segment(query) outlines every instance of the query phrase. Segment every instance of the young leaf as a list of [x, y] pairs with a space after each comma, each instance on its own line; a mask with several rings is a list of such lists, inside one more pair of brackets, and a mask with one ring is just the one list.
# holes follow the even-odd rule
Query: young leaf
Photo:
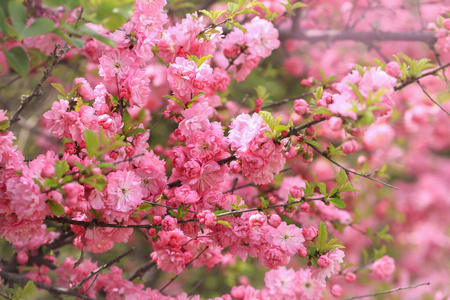
[[96, 133], [90, 130], [86, 129], [84, 133], [84, 136], [86, 144], [86, 149], [90, 157], [97, 155], [99, 143], [99, 141], [98, 137]]
[[25, 77], [29, 72], [30, 67], [29, 60], [28, 56], [22, 47], [15, 47], [9, 50], [6, 50], [3, 46], [3, 51], [4, 53], [9, 66], [19, 74], [20, 76]]
[[218, 219], [217, 223], [228, 227], [231, 228], [232, 228], [231, 224], [227, 221], [219, 220]]
[[328, 200], [328, 201], [335, 205], [337, 207], [341, 209], [347, 208], [346, 207], [346, 205], [344, 201], [338, 198], [331, 198], [329, 199]]
[[318, 239], [319, 247], [322, 248], [325, 244], [326, 239], [327, 241], [327, 235], [328, 235], [325, 223], [322, 221], [321, 221], [319, 226]]
[[53, 31], [55, 27], [54, 26], [54, 22], [47, 18], [38, 18], [34, 20], [34, 21], [29, 27], [24, 29], [23, 31], [19, 33], [19, 37], [22, 38], [34, 36], [48, 33]]
[[58, 216], [59, 215], [64, 215], [65, 213], [65, 211], [62, 205], [52, 200], [48, 200], [47, 202], [49, 206], [50, 212], [54, 215]]

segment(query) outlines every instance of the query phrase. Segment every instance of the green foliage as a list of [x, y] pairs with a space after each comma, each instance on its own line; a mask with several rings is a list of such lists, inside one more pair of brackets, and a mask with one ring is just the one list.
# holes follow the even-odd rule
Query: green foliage
[[34, 294], [36, 287], [33, 281], [29, 280], [23, 288], [21, 287], [17, 287], [16, 289], [10, 288], [9, 291], [11, 295], [11, 299], [14, 300], [30, 299], [30, 297]]
[[20, 76], [25, 77], [29, 72], [30, 65], [28, 56], [22, 47], [15, 47], [9, 50], [6, 50], [3, 46], [3, 51], [4, 53], [9, 66], [19, 74]]
[[60, 204], [52, 200], [48, 200], [47, 202], [51, 213], [56, 216], [63, 215], [65, 214], [64, 207]]

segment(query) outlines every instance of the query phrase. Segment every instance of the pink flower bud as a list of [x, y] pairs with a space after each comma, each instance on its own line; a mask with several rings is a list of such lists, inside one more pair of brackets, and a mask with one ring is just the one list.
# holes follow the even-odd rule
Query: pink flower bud
[[177, 219], [174, 218], [170, 216], [165, 216], [165, 217], [162, 221], [161, 226], [162, 224], [162, 229], [165, 231], [172, 231], [176, 229], [177, 227]]
[[331, 264], [332, 262], [327, 256], [323, 255], [318, 259], [317, 263], [320, 268], [328, 268]]
[[353, 272], [348, 272], [347, 274], [346, 272], [345, 278], [346, 282], [351, 283], [355, 281], [357, 277], [356, 274], [352, 273]]
[[400, 67], [398, 63], [394, 61], [392, 61], [387, 64], [385, 68], [386, 73], [391, 76], [397, 78], [400, 76]]
[[75, 81], [75, 85], [82, 83], [82, 85], [78, 87], [77, 91], [81, 96], [82, 97], [87, 100], [92, 100], [95, 98], [95, 94], [89, 83], [87, 82], [85, 78], [78, 77], [80, 78], [75, 78], [74, 83]]
[[61, 203], [62, 199], [62, 195], [58, 191], [52, 190], [54, 191], [51, 191], [47, 194], [49, 199], [58, 203]]
[[309, 213], [310, 208], [310, 204], [306, 202], [303, 202], [300, 206], [300, 211], [304, 213]]
[[116, 158], [117, 160], [118, 154], [118, 153], [114, 151], [111, 151], [109, 154], [109, 156], [110, 158], [115, 160]]
[[261, 98], [257, 98], [255, 101], [255, 105], [258, 106], [262, 106], [264, 104], [264, 100]]
[[299, 248], [298, 252], [299, 256], [303, 258], [307, 256], [308, 252], [306, 247], [303, 247]]
[[349, 154], [353, 153], [357, 151], [358, 145], [356, 141], [352, 139], [345, 142], [344, 143], [342, 146], [342, 150], [345, 154]]
[[333, 117], [330, 118], [328, 122], [331, 129], [331, 130], [336, 131], [340, 130], [342, 128], [342, 124], [343, 122], [341, 118], [333, 116]]
[[342, 287], [339, 285], [336, 284], [332, 286], [331, 291], [330, 291], [332, 296], [337, 297], [343, 296], [342, 295]]
[[155, 234], [157, 233], [155, 228], [151, 228], [148, 230], [148, 234], [153, 237], [153, 236], [157, 235]]
[[17, 257], [17, 261], [19, 264], [23, 264], [27, 263], [28, 259], [29, 259], [28, 254], [24, 251], [20, 251], [19, 253], [18, 251]]
[[281, 218], [280, 216], [276, 214], [272, 214], [270, 217], [269, 222], [268, 220], [269, 225], [275, 228], [277, 228], [281, 223]]
[[263, 226], [267, 222], [267, 218], [266, 215], [257, 213], [259, 214], [252, 215], [249, 220], [249, 223], [251, 227], [259, 227]]
[[311, 226], [307, 228], [304, 228], [303, 231], [303, 235], [306, 241], [310, 241], [314, 239], [318, 235], [318, 231], [315, 227]]
[[240, 276], [238, 279], [238, 283], [241, 285], [248, 286], [250, 283], [250, 281], [248, 277], [244, 275]]
[[238, 162], [234, 161], [233, 160], [230, 164], [231, 171], [235, 174], [236, 174], [240, 172], [242, 168], [241, 166]]
[[109, 115], [105, 114], [98, 117], [98, 123], [103, 129], [107, 129], [111, 127], [112, 126], [114, 122], [110, 117]]
[[153, 224], [156, 225], [160, 225], [162, 221], [162, 220], [161, 216], [154, 216], [152, 219]]
[[308, 113], [309, 109], [308, 104], [304, 99], [298, 99], [300, 100], [295, 100], [294, 105], [294, 111], [299, 115], [303, 115], [307, 113]]
[[135, 152], [135, 148], [134, 147], [130, 145], [130, 146], [125, 147], [125, 151], [128, 156], [130, 156], [134, 155]]
[[366, 157], [361, 155], [361, 156], [358, 157], [357, 161], [359, 164], [363, 164], [366, 160]]
[[296, 185], [295, 185], [290, 188], [290, 195], [291, 193], [292, 197], [297, 198], [297, 199], [302, 197], [304, 196], [304, 192], [302, 188]]
[[450, 30], [450, 18], [445, 19], [443, 21], [443, 25], [446, 29]]
[[309, 135], [313, 135], [315, 132], [316, 131], [314, 127], [313, 126], [309, 126], [311, 127], [308, 127], [306, 131]]
[[395, 269], [395, 263], [394, 259], [386, 255], [379, 259], [373, 263], [372, 267], [373, 273], [377, 279], [384, 280], [388, 278], [394, 273]]

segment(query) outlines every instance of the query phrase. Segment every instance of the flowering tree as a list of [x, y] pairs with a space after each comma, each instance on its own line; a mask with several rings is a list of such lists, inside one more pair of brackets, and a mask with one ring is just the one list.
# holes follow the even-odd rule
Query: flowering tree
[[449, 83], [445, 70], [450, 64], [450, 12], [439, 2], [411, 1], [288, 1], [188, 2], [157, 0], [71, 0], [63, 5], [56, 0], [6, 1], [0, 4], [1, 79], [0, 142], [0, 296], [7, 299], [75, 297], [81, 299], [298, 299], [357, 298], [387, 294], [404, 299], [446, 299], [450, 294], [448, 218], [450, 183], [450, 120]]

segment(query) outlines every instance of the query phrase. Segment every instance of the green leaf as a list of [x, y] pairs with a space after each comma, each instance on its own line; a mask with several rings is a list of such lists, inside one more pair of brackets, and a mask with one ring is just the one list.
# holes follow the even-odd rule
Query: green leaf
[[101, 42], [107, 45], [112, 47], [116, 47], [116, 43], [112, 40], [95, 31], [84, 25], [79, 26], [77, 30], [76, 30], [72, 27], [71, 26], [66, 24], [65, 28], [71, 33], [74, 34], [84, 36], [89, 36], [96, 39]]
[[30, 297], [33, 296], [34, 293], [36, 289], [36, 287], [33, 281], [31, 281], [31, 280], [27, 282], [23, 289], [22, 293], [21, 298], [25, 299]]
[[185, 109], [186, 107], [186, 105], [179, 99], [173, 96], [169, 95], [163, 95], [163, 97], [168, 98], [172, 100], [180, 106]]
[[319, 188], [320, 193], [324, 195], [325, 199], [326, 199], [328, 194], [327, 193], [326, 189], [326, 185], [322, 182], [318, 183], [317, 185]]
[[6, 50], [3, 46], [3, 51], [7, 60], [9, 66], [17, 72], [20, 76], [25, 77], [29, 72], [30, 67], [29, 60], [28, 56], [22, 47], [15, 47], [9, 50]]
[[90, 130], [86, 129], [84, 133], [84, 137], [86, 144], [86, 149], [90, 157], [96, 156], [98, 152], [99, 140], [99, 139], [96, 133]]
[[328, 108], [324, 106], [319, 106], [321, 107], [317, 107], [314, 111], [314, 114], [319, 114], [330, 115], [330, 116], [334, 115]]
[[57, 90], [58, 90], [59, 93], [65, 97], [67, 96], [66, 92], [64, 88], [61, 84], [57, 83], [51, 83], [52, 86]]
[[132, 130], [127, 133], [126, 136], [128, 137], [136, 135], [140, 133], [144, 133], [148, 131], [147, 130], [142, 128], [136, 128]]
[[321, 221], [319, 226], [318, 239], [318, 243], [320, 248], [322, 248], [325, 244], [325, 242], [327, 239], [328, 234], [327, 231], [325, 223], [322, 221]]
[[237, 3], [229, 2], [228, 3], [228, 8], [231, 13], [232, 13], [236, 12], [239, 8], [239, 5]]
[[53, 215], [64, 215], [65, 213], [64, 209], [62, 205], [52, 200], [48, 200], [47, 202], [50, 210]]
[[104, 162], [100, 163], [96, 166], [99, 168], [109, 168], [116, 169], [116, 166], [114, 164], [110, 163], [107, 163]]
[[27, 20], [27, 14], [23, 4], [16, 1], [10, 1], [8, 4], [8, 9], [10, 17], [13, 19], [13, 23], [14, 27], [18, 33], [20, 36], [20, 34], [25, 28]]
[[306, 143], [310, 145], [314, 146], [320, 149], [323, 149], [321, 145], [317, 142], [312, 140], [305, 140]]
[[335, 205], [337, 207], [341, 209], [347, 208], [346, 207], [346, 205], [344, 201], [338, 198], [331, 198], [329, 199], [328, 200], [328, 201]]
[[271, 113], [267, 111], [260, 111], [259, 114], [264, 120], [267, 125], [269, 126], [271, 130], [274, 130], [274, 124], [275, 120], [272, 114], [273, 113]]
[[205, 56], [201, 58], [197, 61], [197, 67], [199, 67], [208, 59], [213, 57], [213, 55], [208, 55], [206, 56]]
[[55, 27], [54, 26], [54, 22], [47, 18], [38, 18], [27, 28], [24, 29], [23, 32], [19, 33], [19, 37], [22, 38], [34, 36], [49, 33], [53, 31]]
[[44, 181], [44, 186], [47, 188], [53, 188], [58, 187], [58, 184], [56, 180], [54, 179], [56, 178], [45, 178]]
[[2, 7], [0, 7], [0, 31], [4, 33], [6, 33], [6, 22], [5, 24], [6, 17], [5, 12], [4, 12]]
[[344, 169], [341, 168], [339, 174], [337, 182], [337, 186], [340, 187], [345, 184], [345, 183], [347, 180], [347, 176], [344, 170]]
[[147, 211], [153, 208], [153, 205], [152, 205], [148, 203], [145, 202], [141, 204], [136, 210], [136, 212], [140, 212]]
[[231, 224], [227, 221], [219, 220], [218, 219], [217, 223], [228, 227], [231, 228], [232, 228]]

